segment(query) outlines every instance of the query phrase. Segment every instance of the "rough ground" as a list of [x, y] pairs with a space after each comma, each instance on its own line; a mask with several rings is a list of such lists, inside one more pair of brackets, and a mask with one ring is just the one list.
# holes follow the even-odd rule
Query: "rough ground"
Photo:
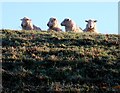
[[120, 35], [110, 34], [101, 34], [81, 33], [53, 32], [48, 32], [44, 31], [40, 32], [34, 31], [24, 31], [6, 30], [2, 30], [2, 44], [2, 83], [3, 87], [2, 89], [2, 93], [120, 93], [120, 43], [119, 41]]

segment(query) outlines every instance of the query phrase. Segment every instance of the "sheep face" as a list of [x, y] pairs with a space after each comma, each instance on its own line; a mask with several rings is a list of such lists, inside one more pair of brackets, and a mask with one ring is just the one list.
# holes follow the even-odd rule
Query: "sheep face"
[[73, 23], [71, 19], [67, 18], [63, 20], [61, 24], [61, 26], [72, 27], [73, 25]]
[[52, 17], [53, 18], [50, 18], [48, 23], [47, 24], [47, 25], [49, 28], [58, 27], [58, 20], [57, 19]]
[[31, 19], [25, 18], [21, 19], [22, 22], [21, 25], [24, 29], [26, 27], [31, 23]]
[[86, 23], [87, 21], [87, 27], [90, 29], [94, 29], [94, 28], [96, 24], [97, 20], [85, 20]]

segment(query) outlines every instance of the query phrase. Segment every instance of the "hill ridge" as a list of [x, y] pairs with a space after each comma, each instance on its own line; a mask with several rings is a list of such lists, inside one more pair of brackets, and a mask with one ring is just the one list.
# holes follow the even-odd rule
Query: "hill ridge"
[[58, 91], [62, 93], [62, 92], [69, 91], [74, 92], [93, 93], [104, 92], [104, 93], [116, 91], [117, 92], [119, 91], [120, 81], [120, 76], [119, 78], [120, 70], [120, 62], [119, 51], [120, 53], [119, 46], [119, 41], [120, 35], [112, 34], [103, 34], [85, 33], [59, 32], [61, 33], [57, 32], [51, 31], [53, 32], [41, 31], [42, 32], [34, 31], [27, 31], [7, 30], [1, 30], [2, 34], [2, 75], [3, 93], [14, 92], [41, 92], [45, 93], [45, 92], [49, 93]]

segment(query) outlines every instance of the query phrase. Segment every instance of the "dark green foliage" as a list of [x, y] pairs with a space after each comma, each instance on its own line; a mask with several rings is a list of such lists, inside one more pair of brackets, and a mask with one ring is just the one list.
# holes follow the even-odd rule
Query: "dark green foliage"
[[56, 32], [48, 32], [44, 31], [40, 32], [34, 31], [18, 31], [6, 30], [2, 30], [2, 84], [3, 86], [2, 93], [55, 93], [53, 92], [62, 93], [115, 93], [119, 93], [120, 89], [120, 58], [119, 41], [120, 35], [110, 34], [104, 35], [106, 34], [83, 33], [78, 33]]

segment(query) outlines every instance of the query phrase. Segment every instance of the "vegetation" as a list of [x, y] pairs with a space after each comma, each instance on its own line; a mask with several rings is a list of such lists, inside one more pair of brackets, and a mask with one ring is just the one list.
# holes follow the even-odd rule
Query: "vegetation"
[[3, 87], [2, 89], [2, 93], [55, 93], [92, 93], [119, 93], [120, 91], [120, 51], [119, 47], [120, 45], [119, 41], [120, 35], [110, 34], [106, 34], [84, 33], [52, 32], [54, 31], [49, 32], [45, 31], [40, 32], [34, 31], [25, 31], [5, 30], [1, 30], [2, 34], [2, 83]]

